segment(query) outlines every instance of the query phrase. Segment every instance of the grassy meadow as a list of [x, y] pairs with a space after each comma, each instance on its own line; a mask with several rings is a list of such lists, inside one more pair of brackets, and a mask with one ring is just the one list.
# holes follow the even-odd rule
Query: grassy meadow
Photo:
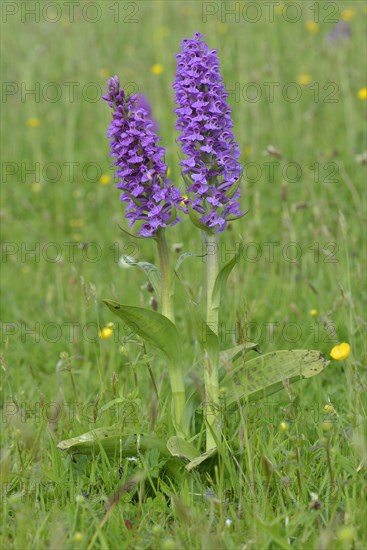
[[[366, 547], [366, 201], [366, 81], [366, 5], [363, 1], [293, 2], [76, 1], [73, 14], [64, 2], [3, 2], [2, 9], [2, 244], [1, 462], [2, 548], [61, 549], [113, 548], [212, 549], [361, 549]], [[346, 361], [333, 361], [320, 376], [293, 385], [225, 419], [228, 446], [223, 446], [216, 465], [173, 478], [161, 472], [159, 452], [138, 455], [136, 460], [111, 461], [105, 455], [72, 458], [56, 448], [58, 441], [125, 419], [135, 432], [166, 434], [170, 416], [166, 399], [156, 397], [150, 371], [161, 396], [169, 384], [162, 357], [154, 348], [143, 348], [138, 338], [112, 316], [101, 300], [109, 298], [126, 304], [155, 307], [143, 271], [117, 263], [123, 253], [154, 264], [157, 251], [150, 240], [130, 240], [117, 226], [127, 227], [122, 204], [114, 185], [106, 131], [111, 117], [107, 104], [100, 99], [108, 77], [116, 74], [129, 91], [146, 94], [159, 127], [172, 181], [182, 187], [172, 87], [181, 40], [199, 30], [211, 48], [217, 48], [242, 155], [241, 205], [248, 215], [233, 223], [221, 238], [221, 262], [228, 261], [242, 236], [246, 251], [230, 277], [220, 313], [222, 350], [244, 339], [258, 342], [262, 352], [284, 349], [317, 349], [328, 357], [333, 346], [346, 341], [352, 348]], [[186, 370], [202, 365], [184, 289], [177, 283], [176, 321], [183, 338]], [[186, 250], [202, 255], [201, 234], [184, 215], [183, 222], [166, 232], [173, 258]], [[203, 258], [189, 258], [179, 272], [197, 301], [202, 304]], [[148, 474], [133, 490], [116, 495], [117, 489], [142, 470]], [[111, 337], [100, 338], [98, 332], [115, 322]], [[337, 21], [345, 21], [344, 31], [334, 31]], [[33, 5], [37, 15], [26, 12]]]

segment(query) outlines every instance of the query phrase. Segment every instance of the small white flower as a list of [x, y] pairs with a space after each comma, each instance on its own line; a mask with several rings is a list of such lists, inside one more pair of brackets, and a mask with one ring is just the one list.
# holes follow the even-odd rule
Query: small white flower
[[232, 520], [228, 518], [225, 520], [225, 524], [228, 528], [229, 527], [232, 525]]

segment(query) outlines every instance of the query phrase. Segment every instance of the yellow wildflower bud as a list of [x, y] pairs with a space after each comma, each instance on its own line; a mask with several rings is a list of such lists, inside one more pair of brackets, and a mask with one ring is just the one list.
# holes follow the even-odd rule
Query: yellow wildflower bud
[[105, 327], [101, 329], [99, 333], [99, 338], [103, 340], [110, 338], [113, 334], [113, 332], [112, 328], [106, 327]]
[[357, 95], [359, 100], [366, 100], [367, 98], [367, 87], [366, 87], [359, 89]]
[[311, 83], [312, 78], [311, 77], [310, 75], [306, 73], [301, 73], [297, 78], [297, 83], [301, 85], [306, 86]]
[[110, 175], [106, 174], [103, 174], [100, 179], [99, 182], [101, 185], [107, 185], [111, 182], [111, 178]]
[[310, 315], [312, 316], [316, 316], [318, 312], [317, 309], [311, 309], [310, 311]]
[[289, 427], [287, 423], [283, 421], [283, 422], [280, 423], [279, 427], [280, 431], [285, 432], [287, 432]]
[[28, 127], [33, 128], [37, 128], [41, 123], [39, 119], [35, 117], [31, 117], [27, 119], [27, 123]]
[[324, 413], [329, 414], [331, 414], [335, 412], [335, 410], [332, 404], [330, 403], [326, 403], [328, 404], [325, 404], [323, 409]]
[[164, 69], [163, 65], [156, 63], [151, 68], [151, 73], [156, 76], [161, 74], [163, 73]]
[[341, 10], [340, 16], [343, 21], [349, 21], [354, 18], [354, 17], [356, 13], [354, 9], [346, 9], [342, 11]]
[[312, 34], [315, 34], [319, 32], [319, 24], [314, 21], [310, 20], [305, 23], [305, 27], [308, 32]]
[[80, 532], [76, 532], [74, 536], [74, 540], [77, 542], [81, 542], [83, 539], [84, 538], [82, 533]]

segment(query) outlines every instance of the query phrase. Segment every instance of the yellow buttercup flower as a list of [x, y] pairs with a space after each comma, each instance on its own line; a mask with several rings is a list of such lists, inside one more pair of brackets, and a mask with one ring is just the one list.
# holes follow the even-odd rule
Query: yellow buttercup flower
[[162, 74], [164, 70], [164, 66], [158, 63], [157, 63], [153, 65], [152, 65], [151, 69], [151, 73], [156, 76]]
[[84, 537], [82, 533], [80, 532], [76, 532], [74, 536], [75, 543], [76, 542], [80, 542], [82, 541]]
[[366, 100], [367, 98], [367, 87], [366, 87], [359, 89], [357, 95], [359, 100]]
[[319, 32], [319, 24], [312, 20], [305, 22], [305, 27], [308, 32], [312, 34], [315, 34]]
[[31, 128], [36, 128], [41, 125], [40, 119], [39, 119], [36, 117], [31, 117], [27, 119], [27, 126]]
[[330, 353], [330, 355], [333, 359], [338, 360], [338, 361], [347, 359], [349, 357], [351, 349], [349, 344], [347, 343], [342, 343], [339, 345], [337, 345], [333, 347]]
[[103, 327], [99, 332], [99, 338], [103, 340], [105, 340], [109, 338], [113, 335], [113, 329], [109, 327]]
[[324, 413], [329, 414], [331, 414], [335, 412], [335, 410], [332, 404], [330, 403], [326, 403], [323, 409]]
[[346, 9], [342, 11], [341, 10], [340, 16], [343, 21], [349, 21], [354, 18], [356, 14], [356, 10], [354, 9]]
[[289, 428], [288, 424], [284, 421], [280, 423], [279, 427], [280, 431], [285, 432], [287, 432]]
[[297, 83], [301, 85], [306, 86], [311, 83], [312, 79], [310, 75], [306, 73], [301, 73], [297, 78]]
[[111, 178], [110, 175], [106, 174], [103, 174], [100, 179], [99, 182], [101, 185], [107, 185], [111, 182]]
[[310, 315], [312, 316], [316, 316], [318, 312], [317, 309], [311, 309], [310, 311]]

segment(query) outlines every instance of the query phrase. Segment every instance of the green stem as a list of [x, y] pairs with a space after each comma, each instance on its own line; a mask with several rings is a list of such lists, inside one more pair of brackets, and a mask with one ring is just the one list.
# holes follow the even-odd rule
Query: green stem
[[[220, 431], [218, 415], [219, 403], [219, 384], [218, 380], [219, 360], [219, 354], [206, 352], [204, 363], [204, 375], [206, 407], [206, 420], [207, 424], [206, 431], [206, 451], [216, 447], [216, 439], [219, 439]], [[218, 239], [217, 234], [205, 236], [207, 249], [207, 278], [206, 283], [207, 287], [206, 316], [206, 323], [213, 332], [218, 336], [218, 319], [219, 321], [218, 309], [213, 307], [212, 298], [214, 286], [219, 270], [219, 260]]]
[[[158, 235], [157, 243], [161, 276], [161, 313], [166, 317], [174, 324], [174, 311], [171, 296], [171, 279], [168, 248], [165, 236], [164, 230], [161, 230]], [[182, 423], [184, 410], [186, 401], [183, 375], [181, 362], [178, 364], [172, 364], [168, 365], [170, 383], [172, 395], [174, 414], [174, 422], [178, 435], [184, 435], [182, 432]]]

